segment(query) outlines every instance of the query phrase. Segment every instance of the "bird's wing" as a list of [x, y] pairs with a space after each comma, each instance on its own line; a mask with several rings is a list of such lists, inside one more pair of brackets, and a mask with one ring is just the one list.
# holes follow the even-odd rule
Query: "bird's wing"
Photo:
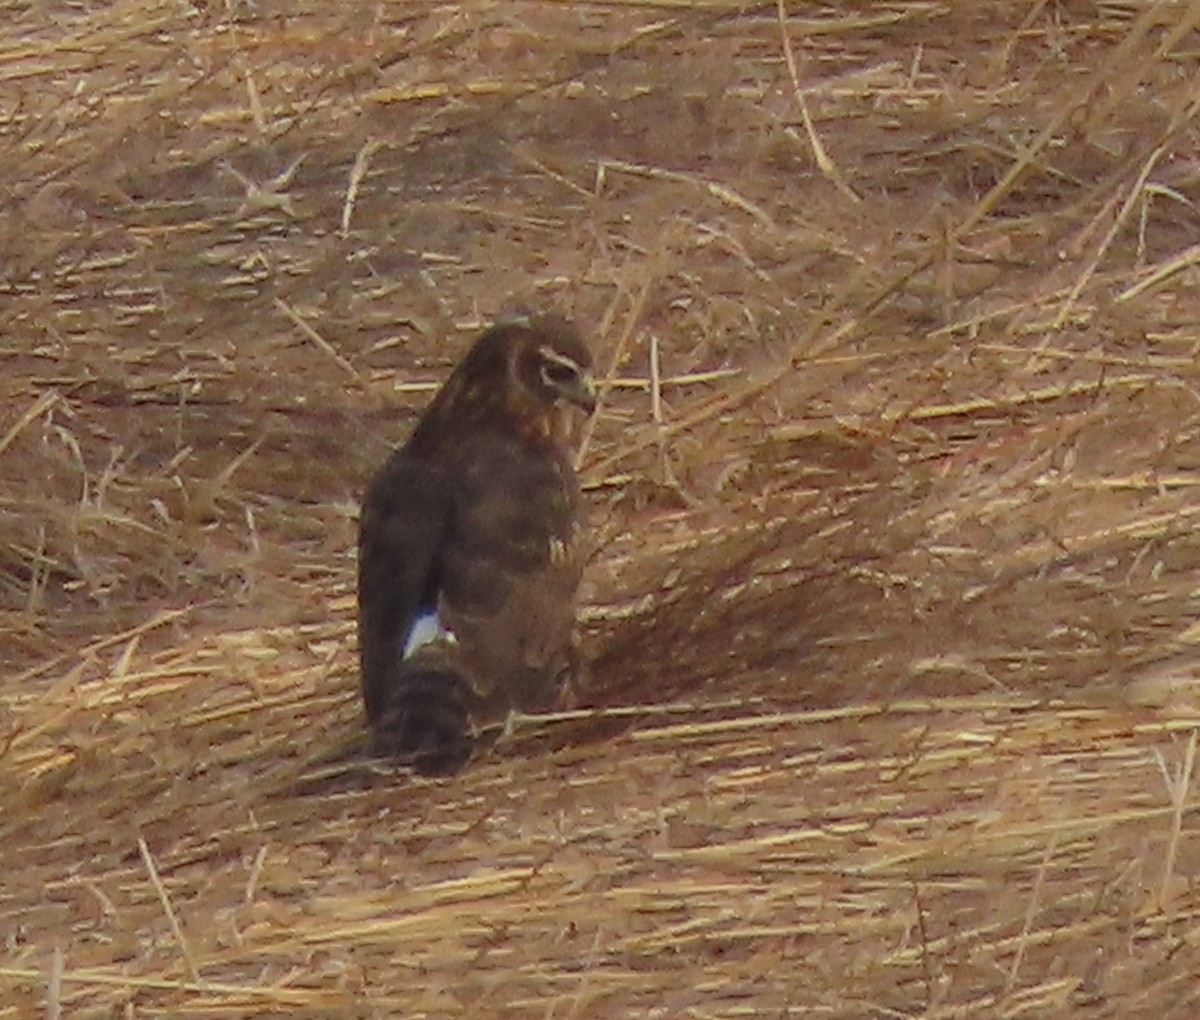
[[384, 703], [386, 689], [394, 677], [399, 664], [416, 632], [437, 628], [437, 620], [429, 618], [437, 612], [440, 565], [449, 522], [450, 490], [444, 471], [407, 455], [403, 449], [395, 454], [372, 484], [364, 501], [359, 537], [359, 636], [364, 698], [369, 719], [374, 721]]
[[455, 495], [452, 521], [440, 565], [440, 585], [445, 603], [458, 614], [478, 618], [504, 612], [512, 584], [519, 578], [537, 576], [551, 564], [556, 547], [571, 539], [575, 509], [570, 488], [573, 479], [566, 475], [557, 458], [534, 455], [517, 443], [493, 442], [479, 445], [479, 454], [464, 464], [455, 479]]
[[576, 482], [563, 458], [510, 442], [488, 442], [455, 474], [453, 519], [439, 564], [441, 620], [456, 634], [455, 660], [469, 679], [474, 700], [473, 719], [482, 723], [513, 706], [528, 709], [548, 704], [561, 659], [569, 650], [579, 572], [572, 550], [577, 518]]

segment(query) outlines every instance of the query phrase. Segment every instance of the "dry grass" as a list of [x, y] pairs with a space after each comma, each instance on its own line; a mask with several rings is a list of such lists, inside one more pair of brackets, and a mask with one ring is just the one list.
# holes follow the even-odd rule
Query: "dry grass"
[[[1181, 1020], [1200, 1011], [1200, 904], [1195, 757], [1199, 722], [1200, 250], [1200, 12], [1190, 3], [754, 4], [724, 2], [492, 3], [119, 0], [91, 5], [7, 2], [0, 34], [0, 665], [1, 1018], [32, 1017], [1140, 1017]], [[521, 306], [565, 310], [594, 336], [609, 388], [581, 456], [598, 540], [585, 591], [592, 672], [579, 710], [525, 721], [486, 761], [449, 783], [419, 781], [361, 764], [352, 613], [354, 519], [360, 488], [481, 324]]]

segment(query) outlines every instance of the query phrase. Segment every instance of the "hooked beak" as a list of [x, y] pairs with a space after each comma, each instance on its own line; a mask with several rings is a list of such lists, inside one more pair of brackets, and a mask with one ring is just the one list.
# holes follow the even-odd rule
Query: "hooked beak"
[[576, 376], [573, 384], [560, 390], [565, 398], [570, 401], [590, 415], [596, 410], [597, 402], [597, 393], [595, 383], [590, 374], [581, 373]]

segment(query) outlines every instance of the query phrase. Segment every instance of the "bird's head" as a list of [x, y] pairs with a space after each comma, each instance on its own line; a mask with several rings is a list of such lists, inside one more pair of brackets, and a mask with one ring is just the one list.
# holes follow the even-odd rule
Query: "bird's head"
[[529, 435], [563, 440], [568, 432], [569, 411], [579, 409], [591, 414], [597, 404], [590, 352], [575, 329], [562, 319], [547, 316], [512, 320], [497, 325], [485, 332], [475, 343], [435, 401], [438, 406], [432, 417], [455, 421], [459, 428], [465, 419], [475, 420], [481, 427], [503, 427], [507, 421]]
[[547, 409], [569, 404], [591, 413], [596, 407], [596, 391], [591, 372], [591, 355], [578, 335], [563, 322], [539, 322], [521, 332], [509, 352], [508, 369], [510, 396], [522, 410], [533, 411], [539, 407]]
[[527, 433], [563, 441], [570, 435], [570, 411], [575, 407], [590, 415], [596, 408], [596, 390], [592, 375], [592, 362], [590, 353], [577, 332], [566, 322], [553, 318], [543, 318], [497, 327], [508, 331], [506, 404], [510, 413]]

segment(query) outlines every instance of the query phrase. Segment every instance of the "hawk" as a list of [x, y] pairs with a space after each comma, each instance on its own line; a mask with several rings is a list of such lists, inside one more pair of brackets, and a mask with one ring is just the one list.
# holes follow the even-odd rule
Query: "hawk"
[[453, 773], [469, 759], [478, 730], [508, 718], [512, 711], [550, 708], [572, 667], [576, 593], [582, 566], [578, 542], [581, 496], [569, 453], [572, 411], [596, 408], [590, 353], [574, 329], [559, 319], [547, 317], [497, 324], [479, 338], [431, 402], [407, 443], [395, 451], [368, 488], [360, 518], [358, 596], [362, 691], [377, 753], [408, 762], [425, 774]]

